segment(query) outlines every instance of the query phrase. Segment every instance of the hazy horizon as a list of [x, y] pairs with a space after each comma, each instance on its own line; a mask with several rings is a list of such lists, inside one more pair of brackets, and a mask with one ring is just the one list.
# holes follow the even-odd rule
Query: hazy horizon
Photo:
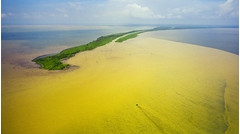
[[101, 0], [97, 1], [91, 0], [72, 0], [67, 2], [62, 0], [56, 1], [51, 0], [49, 1], [44, 0], [40, 1], [16, 0], [2, 0], [2, 12], [1, 10], [2, 25], [161, 25], [168, 24], [175, 25], [173, 24], [190, 25], [230, 25], [239, 26], [239, 4], [238, 0], [194, 0], [196, 1], [185, 0], [181, 1], [173, 0], [166, 1], [162, 0], [153, 0], [149, 1], [143, 0]]

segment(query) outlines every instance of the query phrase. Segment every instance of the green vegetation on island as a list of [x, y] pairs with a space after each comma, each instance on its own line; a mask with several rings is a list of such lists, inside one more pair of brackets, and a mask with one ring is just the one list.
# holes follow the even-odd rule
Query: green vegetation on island
[[138, 34], [148, 31], [146, 30], [142, 30], [140, 31], [126, 35], [127, 36], [122, 37], [115, 41], [116, 42], [122, 42], [127, 40], [130, 39], [137, 37], [138, 35]]
[[42, 69], [51, 70], [62, 70], [67, 68], [71, 65], [67, 64], [65, 64], [60, 61], [66, 59], [67, 59], [74, 56], [75, 54], [83, 51], [92, 50], [100, 46], [102, 46], [109, 43], [115, 39], [117, 39], [117, 38], [137, 31], [132, 31], [125, 33], [121, 33], [104, 36], [99, 37], [98, 39], [87, 44], [74, 47], [67, 49], [66, 49], [55, 55], [47, 56], [43, 58], [42, 57], [38, 57], [32, 60], [35, 62], [40, 65]]
[[133, 33], [135, 34], [130, 34], [120, 38], [114, 42], [122, 42], [132, 38], [134, 38], [138, 36], [138, 33]]
[[71, 66], [69, 64], [65, 64], [60, 61], [67, 59], [68, 59], [72, 57], [76, 54], [83, 51], [92, 50], [100, 46], [106, 45], [116, 39], [117, 39], [116, 42], [121, 42], [137, 37], [138, 35], [139, 34], [147, 32], [163, 30], [168, 30], [187, 29], [191, 29], [210, 28], [214, 28], [210, 26], [208, 27], [201, 27], [197, 26], [187, 27], [182, 26], [178, 27], [171, 27], [167, 26], [165, 27], [157, 27], [152, 29], [144, 30], [137, 30], [124, 33], [121, 33], [104, 36], [99, 37], [98, 39], [87, 44], [74, 47], [67, 49], [64, 50], [59, 53], [54, 55], [44, 56], [40, 56], [32, 60], [33, 61], [40, 65], [42, 69], [51, 70], [61, 70], [66, 69]]

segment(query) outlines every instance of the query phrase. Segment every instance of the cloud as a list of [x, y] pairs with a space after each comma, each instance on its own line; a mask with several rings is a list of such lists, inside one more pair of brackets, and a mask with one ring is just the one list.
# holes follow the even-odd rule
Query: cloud
[[68, 2], [72, 7], [76, 7], [76, 4], [71, 3], [73, 2]]
[[69, 5], [73, 8], [77, 10], [82, 9], [81, 3], [82, 4], [81, 2], [77, 2], [73, 3], [74, 2], [68, 2]]
[[224, 4], [220, 4], [219, 6], [222, 10], [224, 12], [228, 12], [233, 10], [233, 8], [232, 4], [233, 0], [227, 0]]
[[49, 16], [54, 17], [57, 15], [53, 13], [50, 13]]
[[26, 13], [23, 13], [23, 17], [26, 18], [32, 18], [32, 16]]
[[5, 14], [7, 13], [2, 13], [1, 16], [1, 18], [5, 18], [9, 16], [13, 16], [15, 14], [11, 13], [9, 13]]
[[7, 17], [7, 14], [3, 13], [1, 13], [1, 18], [3, 18]]
[[111, 2], [132, 2], [134, 0], [108, 0]]
[[161, 19], [166, 17], [158, 14], [156, 14], [147, 7], [143, 7], [135, 3], [133, 4], [128, 4], [126, 7], [125, 14], [135, 18], [153, 19]]
[[[85, 0], [79, 1], [80, 0], [64, 1], [50, 1], [47, 3], [34, 1], [30, 2], [26, 2], [24, 6], [14, 5], [6, 0], [4, 0], [2, 12], [1, 16], [5, 24], [10, 23], [35, 23], [66, 24], [70, 24], [74, 23], [78, 24], [118, 24], [139, 23], [143, 23], [147, 24], [156, 23], [156, 24], [161, 23], [201, 23], [205, 21], [205, 20], [212, 24], [216, 24], [224, 22], [229, 23], [238, 23], [236, 21], [239, 17], [239, 0], [193, 0], [195, 1], [187, 0], [168, 0], [170, 1], [162, 0], [152, 0], [148, 1], [144, 0], [111, 0], [89, 1]], [[176, 21], [177, 18], [180, 21]]]
[[64, 14], [63, 17], [69, 17], [69, 15], [68, 14]]
[[12, 13], [7, 13], [8, 16], [14, 16], [14, 14]]
[[60, 12], [66, 13], [68, 11], [66, 9], [62, 8], [56, 8], [57, 11]]
[[184, 7], [182, 10], [182, 11], [184, 14], [189, 13], [197, 13], [198, 11], [196, 8], [192, 7]]
[[234, 17], [234, 18], [239, 16], [238, 1], [234, 0], [228, 0], [224, 3], [219, 5], [220, 10], [218, 11], [218, 15], [219, 17], [223, 16]]
[[51, 13], [49, 14], [48, 15], [48, 16], [56, 18], [66, 18], [70, 16], [66, 13], [63, 14], [63, 13], [54, 14], [56, 13]]
[[171, 13], [167, 15], [166, 18], [170, 19], [175, 18], [179, 19], [183, 17], [180, 15], [174, 15]]
[[238, 12], [233, 12], [230, 14], [230, 18], [231, 17], [235, 18], [239, 16], [239, 12], [237, 11]]
[[37, 13], [22, 13], [20, 17], [26, 19], [30, 20], [33, 19], [35, 20], [40, 19], [45, 19], [45, 16], [43, 14]]

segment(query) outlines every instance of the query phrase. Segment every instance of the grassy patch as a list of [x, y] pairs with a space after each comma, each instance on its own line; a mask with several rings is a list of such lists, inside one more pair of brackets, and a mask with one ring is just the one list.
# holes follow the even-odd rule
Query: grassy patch
[[116, 42], [121, 42], [125, 41], [129, 39], [136, 38], [138, 35], [139, 34], [150, 31], [151, 30], [140, 30], [134, 33], [130, 34], [129, 34], [123, 37], [122, 37], [115, 41]]
[[134, 38], [138, 36], [138, 33], [133, 33], [135, 34], [130, 34], [118, 39], [119, 40], [114, 41], [117, 42], [122, 42], [127, 40], [130, 39]]

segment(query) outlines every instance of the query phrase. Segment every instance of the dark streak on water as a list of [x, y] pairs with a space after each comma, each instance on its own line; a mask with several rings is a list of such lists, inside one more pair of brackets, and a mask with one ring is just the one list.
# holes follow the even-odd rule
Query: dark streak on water
[[161, 133], [164, 133], [163, 124], [162, 126], [162, 121], [159, 119], [158, 118], [156, 119], [157, 118], [153, 116], [146, 113], [145, 110], [144, 110], [139, 106], [137, 106], [142, 112], [146, 117], [147, 119], [148, 117], [148, 120], [154, 124], [158, 129]]

